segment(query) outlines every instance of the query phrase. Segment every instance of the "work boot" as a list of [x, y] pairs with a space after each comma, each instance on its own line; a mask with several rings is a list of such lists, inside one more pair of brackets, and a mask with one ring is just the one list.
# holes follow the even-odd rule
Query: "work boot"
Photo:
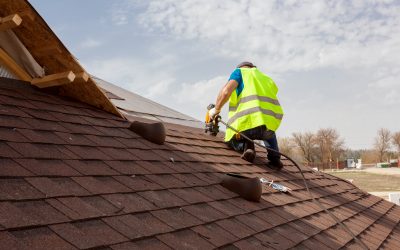
[[246, 149], [242, 155], [241, 158], [247, 161], [252, 163], [254, 161], [256, 154], [254, 150], [252, 149]]
[[278, 159], [276, 160], [270, 160], [267, 164], [268, 167], [274, 170], [280, 171], [283, 167], [283, 163]]

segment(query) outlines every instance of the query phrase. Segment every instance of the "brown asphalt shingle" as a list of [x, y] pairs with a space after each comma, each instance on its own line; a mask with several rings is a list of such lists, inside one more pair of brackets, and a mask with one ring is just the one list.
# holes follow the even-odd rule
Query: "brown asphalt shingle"
[[[130, 124], [125, 120], [95, 109], [87, 105], [41, 92], [21, 82], [0, 78], [0, 247], [10, 249], [77, 249], [101, 247], [115, 249], [160, 249], [181, 248], [204, 249], [270, 248], [283, 249], [292, 247], [310, 249], [360, 248], [358, 244], [327, 214], [312, 201], [304, 187], [300, 174], [296, 168], [286, 161], [284, 171], [277, 172], [265, 167], [266, 155], [260, 149], [256, 163], [252, 164], [240, 159], [240, 155], [228, 148], [219, 137], [212, 137], [204, 134], [203, 130], [179, 125], [166, 124], [167, 136], [165, 145], [157, 145], [147, 141], [127, 129]], [[359, 190], [351, 184], [332, 176], [302, 167], [313, 195], [371, 249], [385, 248], [400, 249], [400, 207]], [[221, 178], [228, 172], [238, 173], [251, 177], [262, 177], [280, 182], [294, 190], [289, 194], [280, 193], [264, 185], [261, 203], [255, 203], [244, 200], [220, 185]]]

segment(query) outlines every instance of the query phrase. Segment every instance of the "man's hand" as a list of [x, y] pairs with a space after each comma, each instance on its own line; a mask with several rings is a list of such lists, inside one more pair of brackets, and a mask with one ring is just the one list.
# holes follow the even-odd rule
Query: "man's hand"
[[221, 110], [217, 110], [214, 106], [214, 108], [210, 109], [208, 112], [211, 119], [214, 120], [217, 115], [221, 112]]

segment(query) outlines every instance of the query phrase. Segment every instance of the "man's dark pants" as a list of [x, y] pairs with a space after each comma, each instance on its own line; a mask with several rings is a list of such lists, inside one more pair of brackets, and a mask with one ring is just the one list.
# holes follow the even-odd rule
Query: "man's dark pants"
[[[266, 129], [265, 125], [243, 131], [241, 133], [253, 140], [263, 140], [266, 146], [279, 152], [278, 144], [275, 132]], [[254, 143], [251, 142], [241, 137], [238, 141], [234, 136], [227, 144], [231, 147], [236, 151], [243, 152], [248, 149], [254, 149]], [[280, 160], [280, 155], [270, 150], [266, 150], [268, 151], [267, 157], [271, 162], [275, 162]]]

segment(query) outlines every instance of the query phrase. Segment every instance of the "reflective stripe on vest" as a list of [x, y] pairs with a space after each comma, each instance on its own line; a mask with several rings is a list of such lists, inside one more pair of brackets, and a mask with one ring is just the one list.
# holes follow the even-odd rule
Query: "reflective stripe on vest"
[[[236, 91], [233, 91], [229, 100], [229, 105], [228, 124], [239, 131], [244, 131], [256, 127], [264, 125], [270, 130], [275, 131], [277, 130], [283, 117], [283, 111], [276, 96], [278, 89], [273, 80], [256, 68], [240, 68], [242, 76], [244, 87], [239, 96], [237, 96]], [[231, 140], [233, 136], [237, 133], [231, 129], [227, 128], [225, 135], [225, 141]]]
[[269, 97], [254, 95], [250, 95], [252, 96], [247, 96], [240, 99], [236, 106], [229, 106], [229, 111], [231, 112], [235, 112], [240, 104], [243, 103], [250, 102], [248, 101], [258, 100], [262, 102], [267, 102], [276, 105], [280, 106], [280, 104], [278, 100], [277, 99], [273, 99]]
[[282, 120], [283, 116], [283, 114], [278, 114], [270, 110], [259, 108], [261, 107], [255, 107], [253, 108], [247, 109], [240, 112], [237, 112], [236, 114], [229, 118], [228, 123], [229, 125], [234, 123], [238, 118], [251, 114], [256, 112], [260, 112], [266, 115], [270, 115], [279, 120]]

